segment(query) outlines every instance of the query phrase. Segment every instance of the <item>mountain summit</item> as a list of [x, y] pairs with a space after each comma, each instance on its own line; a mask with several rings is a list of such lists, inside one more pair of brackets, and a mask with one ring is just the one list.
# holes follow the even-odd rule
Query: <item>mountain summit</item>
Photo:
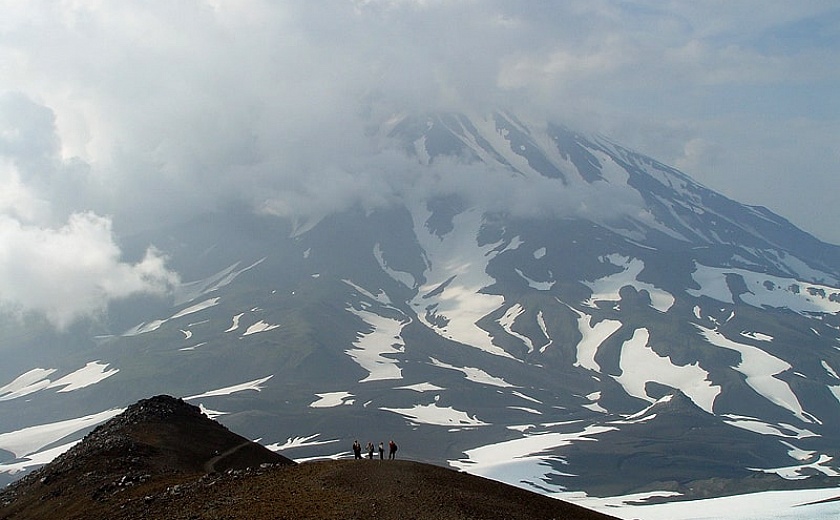
[[645, 494], [683, 499], [774, 489], [834, 486], [840, 473], [836, 450], [840, 436], [840, 247], [823, 243], [765, 209], [742, 205], [701, 186], [684, 173], [601, 137], [584, 136], [558, 124], [530, 124], [501, 111], [482, 118], [452, 113], [395, 117], [374, 137], [382, 148], [367, 158], [368, 178], [389, 183], [389, 195], [368, 193], [359, 204], [299, 216], [227, 210], [126, 240], [126, 250], [143, 251], [150, 242], [167, 254], [183, 282], [169, 301], [136, 298], [112, 304], [107, 317], [58, 333], [34, 323], [24, 331], [8, 320], [1, 338], [28, 356], [10, 357], [0, 370], [0, 413], [9, 419], [0, 438], [0, 471], [9, 474], [43, 464], [93, 425], [115, 415], [124, 404], [161, 391], [180, 396], [228, 426], [293, 459], [347, 454], [347, 438], [376, 442], [396, 438], [402, 453], [554, 496], [580, 490], [591, 496]]

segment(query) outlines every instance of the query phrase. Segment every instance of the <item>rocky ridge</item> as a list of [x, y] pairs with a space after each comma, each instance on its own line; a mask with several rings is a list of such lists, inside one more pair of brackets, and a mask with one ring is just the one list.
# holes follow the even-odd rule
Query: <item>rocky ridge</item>
[[198, 408], [166, 395], [142, 400], [88, 434], [79, 444], [47, 465], [0, 491], [0, 520], [61, 518], [72, 519], [202, 519], [263, 518], [326, 519], [339, 518], [420, 519], [605, 519], [610, 517], [567, 503], [496, 482], [436, 466], [406, 461], [327, 461], [298, 464], [240, 436], [204, 416]]

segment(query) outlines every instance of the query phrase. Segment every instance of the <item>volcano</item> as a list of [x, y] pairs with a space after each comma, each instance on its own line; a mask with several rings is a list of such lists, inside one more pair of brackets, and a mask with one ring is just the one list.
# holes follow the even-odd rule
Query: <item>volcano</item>
[[377, 147], [363, 167], [389, 180], [393, 197], [319, 213], [290, 216], [268, 206], [260, 211], [228, 209], [124, 239], [125, 251], [142, 251], [152, 242], [184, 280], [168, 299], [134, 297], [111, 304], [107, 316], [57, 331], [42, 321], [4, 318], [0, 340], [26, 355], [9, 355], [0, 368], [0, 473], [10, 481], [53, 459], [97, 424], [117, 415], [129, 402], [162, 393], [179, 396], [226, 426], [290, 459], [344, 458], [353, 439], [376, 443], [396, 439], [405, 458], [447, 466], [552, 496], [573, 492], [599, 497], [646, 494], [680, 500], [772, 490], [837, 486], [840, 468], [840, 246], [824, 243], [764, 208], [743, 205], [702, 186], [682, 172], [600, 136], [588, 136], [558, 124], [526, 122], [507, 112], [482, 116], [458, 114], [400, 115], [370, 134]]

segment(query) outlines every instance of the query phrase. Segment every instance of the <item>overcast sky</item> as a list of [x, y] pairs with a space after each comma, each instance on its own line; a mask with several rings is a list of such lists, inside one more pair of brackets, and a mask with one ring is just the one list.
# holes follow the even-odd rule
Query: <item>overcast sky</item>
[[223, 0], [0, 0], [0, 304], [15, 311], [44, 310], [58, 325], [103, 309], [107, 299], [138, 292], [164, 292], [176, 282], [161, 253], [152, 248], [141, 263], [125, 261], [117, 244], [120, 233], [239, 201], [294, 212], [296, 206], [332, 208], [392, 188], [363, 162], [370, 152], [364, 125], [397, 111], [460, 110], [483, 113], [498, 107], [551, 118], [587, 132], [597, 132], [682, 170], [709, 187], [743, 203], [766, 206], [819, 238], [840, 245], [840, 205], [837, 201], [840, 145], [840, 5], [836, 0], [619, 1], [615, 0], [301, 0], [297, 1]]

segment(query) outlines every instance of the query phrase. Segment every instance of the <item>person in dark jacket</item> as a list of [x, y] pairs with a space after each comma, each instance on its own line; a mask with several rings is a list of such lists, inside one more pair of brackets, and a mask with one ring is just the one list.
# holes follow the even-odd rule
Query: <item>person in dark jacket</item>
[[389, 460], [394, 460], [398, 449], [398, 447], [394, 440], [390, 440], [389, 445]]
[[362, 458], [361, 453], [361, 446], [358, 440], [355, 440], [352, 447], [354, 454], [354, 458], [356, 459], [360, 459]]

